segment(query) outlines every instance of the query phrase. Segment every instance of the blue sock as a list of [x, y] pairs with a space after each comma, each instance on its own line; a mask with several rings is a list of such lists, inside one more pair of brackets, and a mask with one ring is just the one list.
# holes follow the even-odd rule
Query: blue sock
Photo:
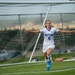
[[50, 55], [47, 59], [47, 71], [50, 71], [51, 65], [52, 67], [52, 61], [50, 59]]

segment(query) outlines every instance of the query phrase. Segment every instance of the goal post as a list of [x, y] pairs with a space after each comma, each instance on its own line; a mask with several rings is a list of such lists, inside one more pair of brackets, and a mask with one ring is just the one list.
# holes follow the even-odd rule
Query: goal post
[[50, 5], [59, 4], [75, 4], [75, 1], [17, 1], [19, 2], [15, 1], [16, 2], [12, 1], [13, 2], [9, 1], [0, 1], [0, 4], [52, 4]]

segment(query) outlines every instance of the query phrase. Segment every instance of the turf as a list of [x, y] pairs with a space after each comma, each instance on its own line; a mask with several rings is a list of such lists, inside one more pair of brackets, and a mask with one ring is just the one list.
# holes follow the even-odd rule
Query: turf
[[20, 64], [16, 65], [4, 66], [0, 66], [0, 75], [75, 75], [75, 61], [67, 61], [65, 62], [53, 62], [53, 64], [50, 71], [47, 72], [46, 69], [46, 64], [44, 62], [40, 63], [34, 63]]

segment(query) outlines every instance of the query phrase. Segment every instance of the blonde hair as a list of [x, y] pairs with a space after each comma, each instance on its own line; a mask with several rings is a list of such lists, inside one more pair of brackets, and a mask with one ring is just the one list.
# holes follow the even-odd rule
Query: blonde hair
[[50, 20], [46, 20], [45, 23], [45, 28], [46, 26], [47, 21], [49, 21], [51, 24], [51, 21]]

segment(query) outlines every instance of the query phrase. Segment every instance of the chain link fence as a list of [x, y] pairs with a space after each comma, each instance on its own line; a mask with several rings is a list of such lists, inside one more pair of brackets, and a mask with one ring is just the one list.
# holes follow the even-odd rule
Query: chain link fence
[[[18, 14], [20, 15], [0, 15], [0, 50], [3, 50], [1, 51], [6, 50], [6, 51], [17, 50], [22, 51], [23, 55], [28, 57], [30, 56], [34, 46], [35, 42], [37, 38], [38, 34], [33, 33], [29, 32], [25, 32], [25, 30], [29, 30], [34, 29], [39, 30], [41, 28], [45, 15], [46, 14], [31, 14], [25, 15], [27, 14], [20, 14], [22, 15]], [[55, 39], [55, 42], [56, 46], [53, 52], [55, 54], [59, 53], [58, 54], [64, 53], [75, 52], [75, 33], [58, 33], [54, 35]], [[51, 20], [52, 24], [52, 26], [57, 28], [60, 29], [71, 30], [75, 30], [75, 13], [70, 13], [70, 14], [68, 13], [64, 14], [66, 13], [62, 14], [62, 13], [60, 14], [49, 14], [47, 19]], [[36, 48], [36, 50], [34, 54], [34, 56], [38, 56], [43, 55], [42, 52], [42, 47], [43, 37], [42, 34], [39, 40], [38, 44]]]

